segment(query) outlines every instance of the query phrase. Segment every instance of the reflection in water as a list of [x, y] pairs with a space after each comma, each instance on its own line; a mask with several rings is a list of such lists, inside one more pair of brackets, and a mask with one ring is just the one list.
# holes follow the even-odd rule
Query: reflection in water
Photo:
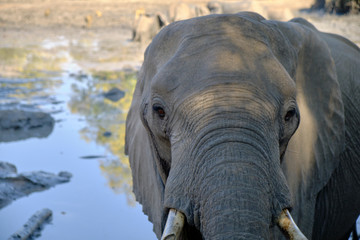
[[[126, 193], [129, 205], [134, 205], [134, 197], [132, 193], [132, 185], [131, 172], [127, 156], [124, 155], [125, 133], [125, 123], [127, 112], [130, 106], [136, 82], [136, 73], [132, 71], [103, 71], [99, 72], [94, 72], [89, 76], [80, 73], [75, 77], [79, 84], [72, 84], [73, 95], [69, 103], [68, 103], [72, 113], [84, 116], [87, 122], [87, 126], [80, 131], [81, 137], [86, 141], [94, 141], [98, 144], [104, 146], [116, 157], [111, 159], [101, 160], [100, 165], [101, 170], [108, 180], [109, 186], [117, 193]], [[121, 89], [125, 93], [124, 97], [116, 101], [107, 98], [105, 94], [114, 89]]]
[[[32, 208], [49, 207], [54, 213], [53, 228], [46, 228], [42, 233], [45, 239], [71, 239], [84, 237], [88, 239], [110, 239], [109, 236], [134, 236], [146, 236], [137, 239], [152, 238], [151, 227], [139, 206], [132, 207], [135, 203], [132, 192], [131, 174], [128, 159], [124, 154], [125, 121], [136, 80], [136, 70], [112, 71], [127, 66], [139, 66], [134, 62], [134, 56], [127, 54], [127, 43], [102, 37], [97, 39], [90, 37], [89, 41], [80, 39], [77, 35], [76, 39], [57, 37], [48, 40], [38, 39], [29, 41], [23, 40], [15, 42], [0, 42], [0, 159], [14, 164], [23, 172], [38, 170], [53, 172], [66, 170], [74, 174], [74, 179], [68, 184], [55, 190], [34, 194], [27, 198], [20, 199], [0, 210], [0, 239], [6, 239], [24, 224]], [[137, 232], [139, 225], [148, 227], [146, 231]], [[44, 137], [41, 139], [31, 139], [21, 140], [30, 137]], [[119, 223], [127, 227], [119, 229]], [[111, 193], [124, 193], [115, 196]], [[82, 194], [77, 194], [80, 188]], [[103, 182], [108, 182], [104, 187]], [[96, 71], [100, 69], [107, 71]]]
[[[109, 186], [117, 193], [126, 193], [129, 205], [134, 205], [134, 198], [131, 191], [131, 171], [129, 167], [128, 158], [124, 154], [125, 124], [126, 115], [129, 108], [136, 81], [136, 74], [135, 70], [113, 71], [98, 71], [94, 70], [86, 73], [81, 70], [75, 74], [71, 71], [64, 79], [63, 65], [73, 60], [76, 65], [85, 61], [93, 63], [99, 62], [118, 62], [111, 53], [115, 50], [112, 45], [92, 40], [68, 40], [63, 37], [54, 42], [46, 40], [39, 45], [18, 48], [0, 47], [0, 111], [4, 112], [2, 119], [9, 115], [7, 111], [14, 111], [14, 115], [35, 115], [42, 111], [50, 120], [38, 127], [24, 126], [20, 128], [1, 129], [3, 137], [0, 141], [15, 141], [32, 137], [46, 137], [53, 131], [54, 121], [49, 113], [55, 113], [61, 111], [62, 104], [57, 93], [66, 80], [74, 83], [71, 85], [72, 97], [68, 103], [71, 113], [84, 116], [87, 123], [86, 127], [80, 130], [81, 138], [88, 142], [94, 142], [105, 147], [113, 155], [111, 159], [102, 158], [99, 162], [101, 171], [108, 180]], [[98, 51], [106, 52], [99, 58]], [[28, 117], [29, 121], [35, 117]]]
[[58, 54], [54, 54], [52, 50], [38, 47], [33, 47], [29, 48], [0, 48], [0, 142], [18, 141], [33, 137], [43, 138], [49, 136], [53, 129], [54, 125], [54, 120], [49, 113], [44, 112], [47, 104], [54, 111], [53, 105], [58, 103], [54, 96], [55, 89], [60, 86], [62, 82], [59, 78], [61, 71], [61, 64], [65, 61], [64, 57]]
[[0, 48], [0, 58], [2, 62], [2, 68], [3, 72], [7, 72], [7, 76], [22, 78], [32, 79], [36, 79], [50, 77], [57, 73], [61, 72], [61, 63], [65, 61], [65, 58], [54, 55], [51, 50], [38, 49], [6, 48]]
[[101, 161], [100, 167], [102, 171], [108, 179], [108, 183], [115, 193], [121, 194], [125, 193], [127, 197], [127, 203], [131, 206], [135, 206], [135, 198], [132, 192], [132, 183], [131, 170], [129, 166], [128, 161], [119, 161], [119, 159], [114, 159], [109, 161]]
[[60, 54], [55, 54], [51, 49], [43, 49], [39, 47], [34, 47], [32, 48], [0, 48], [0, 108], [3, 109], [19, 108], [31, 110], [33, 111], [42, 106], [48, 104], [55, 104], [56, 102], [53, 96], [55, 88], [59, 87], [62, 82], [59, 77], [61, 73], [61, 65], [65, 62], [66, 58]]

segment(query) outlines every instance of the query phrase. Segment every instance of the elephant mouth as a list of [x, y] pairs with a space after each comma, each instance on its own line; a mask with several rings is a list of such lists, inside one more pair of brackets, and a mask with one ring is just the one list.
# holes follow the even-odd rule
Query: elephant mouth
[[[175, 209], [170, 209], [166, 223], [165, 228], [162, 235], [161, 240], [174, 240], [178, 239], [184, 226], [185, 220], [185, 215], [179, 211]], [[284, 209], [281, 213], [277, 220], [278, 225], [291, 240], [307, 240], [307, 239], [297, 226], [292, 217], [288, 209]]]

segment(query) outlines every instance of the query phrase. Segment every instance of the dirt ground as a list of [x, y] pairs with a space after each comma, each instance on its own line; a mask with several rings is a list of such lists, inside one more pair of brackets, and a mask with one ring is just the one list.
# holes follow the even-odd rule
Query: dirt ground
[[[165, 1], [159, 0], [104, 0], [100, 1], [92, 0], [70, 0], [66, 1], [60, 0], [0, 0], [0, 47], [13, 47], [36, 44], [46, 39], [51, 39], [61, 36], [69, 39], [92, 38], [106, 43], [111, 46], [97, 52], [98, 57], [103, 54], [105, 58], [116, 52], [125, 53], [118, 59], [126, 65], [135, 62], [138, 66], [142, 60], [142, 55], [145, 47], [130, 42], [136, 9], [144, 9], [146, 13], [152, 13], [161, 12], [166, 15], [170, 5], [180, 1], [170, 0]], [[240, 10], [255, 11], [269, 18], [279, 20], [288, 20], [294, 17], [301, 16], [307, 19], [322, 31], [338, 33], [360, 45], [360, 16], [345, 16], [325, 15], [318, 13], [309, 14], [300, 12], [299, 10], [308, 8], [313, 4], [313, 0], [294, 1], [284, 0], [247, 0], [243, 1], [217, 0], [228, 5], [239, 3], [243, 6]], [[184, 0], [189, 4], [205, 5], [210, 1]], [[123, 43], [127, 44], [126, 50]]]
[[[25, 1], [15, 0], [0, 0], [0, 28], [32, 29], [35, 27], [40, 27], [54, 30], [54, 28], [60, 29], [67, 28], [81, 28], [86, 27], [94, 29], [99, 28], [121, 28], [130, 29], [136, 9], [144, 8], [147, 13], [153, 13], [159, 11], [165, 13], [168, 9], [170, 5], [181, 1], [169, 0], [165, 1], [159, 0], [104, 0], [100, 1], [92, 0], [74, 1], [52, 0], [29, 0]], [[239, 2], [247, 3], [252, 2], [256, 2], [255, 11], [261, 8], [265, 8], [273, 13], [286, 12], [301, 8], [307, 8], [311, 6], [312, 0], [295, 1], [275, 0], [236, 1], [232, 0], [217, 0], [216, 2], [234, 3]], [[197, 0], [186, 0], [180, 2], [203, 5], [211, 1]]]

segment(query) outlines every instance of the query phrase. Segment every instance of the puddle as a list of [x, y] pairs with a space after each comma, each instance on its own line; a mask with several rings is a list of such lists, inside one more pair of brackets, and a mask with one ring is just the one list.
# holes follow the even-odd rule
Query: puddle
[[35, 134], [5, 142], [0, 142], [0, 160], [14, 164], [19, 172], [36, 171], [41, 170], [54, 173], [66, 171], [73, 175], [70, 182], [56, 186], [46, 191], [33, 193], [17, 200], [0, 210], [0, 239], [6, 239], [22, 227], [32, 214], [43, 208], [50, 208], [53, 212], [51, 223], [45, 226], [39, 239], [157, 239], [152, 231], [152, 225], [142, 211], [140, 205], [135, 202], [131, 189], [131, 172], [127, 158], [124, 154], [124, 143], [126, 115], [132, 99], [132, 94], [136, 81], [136, 70], [99, 70], [99, 66], [93, 69], [88, 67], [101, 64], [101, 61], [115, 65], [118, 60], [107, 54], [95, 57], [104, 44], [98, 40], [69, 40], [64, 37], [57, 38], [44, 40], [37, 45], [9, 47], [0, 47], [0, 111], [18, 111], [43, 112], [52, 116], [55, 123], [46, 135], [40, 137]]

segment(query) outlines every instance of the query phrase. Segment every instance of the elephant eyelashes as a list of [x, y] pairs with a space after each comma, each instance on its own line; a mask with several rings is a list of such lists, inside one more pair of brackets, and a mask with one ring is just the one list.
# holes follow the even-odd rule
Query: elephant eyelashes
[[284, 119], [286, 120], [284, 121], [290, 121], [296, 113], [296, 110], [294, 109], [289, 110], [286, 114]]
[[164, 119], [165, 115], [165, 111], [162, 107], [154, 105], [153, 108], [154, 112], [158, 115], [160, 119]]

